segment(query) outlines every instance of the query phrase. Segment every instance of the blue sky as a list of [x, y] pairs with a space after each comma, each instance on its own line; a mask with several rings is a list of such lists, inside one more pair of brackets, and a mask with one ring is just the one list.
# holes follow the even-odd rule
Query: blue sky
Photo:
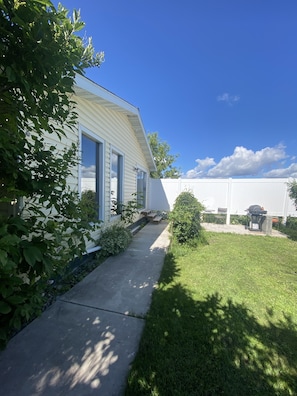
[[158, 132], [160, 138], [169, 144], [172, 154], [179, 154], [176, 164], [186, 177], [297, 177], [297, 0], [291, 0], [157, 0], [66, 0], [61, 2], [69, 10], [80, 9], [82, 20], [86, 23], [85, 34], [92, 37], [96, 51], [105, 51], [105, 61], [101, 68], [87, 71], [86, 76], [139, 108], [146, 132]]

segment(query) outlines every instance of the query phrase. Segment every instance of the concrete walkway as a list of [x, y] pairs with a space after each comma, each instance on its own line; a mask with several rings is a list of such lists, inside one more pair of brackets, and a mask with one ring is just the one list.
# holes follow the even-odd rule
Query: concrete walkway
[[166, 222], [158, 224], [148, 224], [134, 236], [130, 247], [122, 254], [109, 258], [82, 281], [65, 294], [40, 316], [13, 338], [4, 351], [0, 353], [0, 394], [7, 396], [71, 395], [80, 396], [89, 395], [118, 396], [123, 394], [130, 366], [136, 354], [144, 325], [144, 317], [150, 306], [152, 292], [159, 278], [169, 240], [169, 235]]

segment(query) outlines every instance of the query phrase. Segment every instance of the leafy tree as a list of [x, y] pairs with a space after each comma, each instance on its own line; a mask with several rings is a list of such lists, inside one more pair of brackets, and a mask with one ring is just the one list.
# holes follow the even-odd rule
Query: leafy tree
[[[95, 54], [91, 39], [86, 42], [76, 34], [84, 25], [78, 12], [74, 11], [71, 19], [68, 15], [68, 11], [61, 5], [56, 9], [50, 0], [0, 0], [0, 51], [1, 55], [0, 68], [0, 204], [2, 208], [0, 221], [0, 346], [5, 344], [10, 329], [17, 328], [39, 310], [41, 305], [41, 291], [48, 278], [56, 273], [70, 260], [85, 250], [85, 238], [88, 234], [88, 217], [84, 215], [77, 192], [70, 190], [68, 182], [73, 168], [77, 166], [77, 148], [75, 144], [70, 144], [60, 152], [55, 145], [49, 145], [45, 139], [45, 135], [51, 135], [68, 143], [64, 127], [71, 128], [76, 124], [75, 104], [72, 99], [73, 89], [76, 73], [83, 74], [86, 67], [99, 66], [103, 60], [103, 53]], [[3, 207], [11, 206], [11, 202], [17, 206], [13, 216], [5, 215]]]
[[294, 179], [293, 181], [288, 183], [289, 196], [293, 201], [296, 208], [297, 210], [297, 181]]
[[173, 164], [179, 156], [170, 154], [170, 147], [167, 142], [161, 141], [159, 137], [157, 132], [147, 134], [149, 144], [154, 158], [157, 169], [157, 171], [151, 172], [151, 178], [179, 178], [181, 174], [180, 170], [173, 165]]

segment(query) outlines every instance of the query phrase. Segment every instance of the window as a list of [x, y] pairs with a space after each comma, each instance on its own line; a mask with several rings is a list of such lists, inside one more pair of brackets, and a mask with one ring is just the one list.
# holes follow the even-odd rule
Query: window
[[81, 139], [81, 198], [83, 207], [86, 213], [86, 215], [89, 221], [93, 221], [103, 220], [103, 207], [104, 209], [103, 200], [103, 144], [91, 135], [83, 133]]
[[[12, 202], [0, 202], [0, 216], [7, 217], [13, 216], [14, 217], [20, 213], [21, 204], [22, 198], [17, 198], [19, 199], [14, 199], [10, 201]], [[4, 187], [3, 183], [2, 186], [3, 187]]]
[[111, 215], [114, 216], [120, 214], [122, 206], [123, 200], [123, 156], [116, 151], [112, 151], [111, 158]]
[[143, 170], [138, 169], [137, 174], [137, 199], [138, 203], [141, 208], [145, 208], [146, 204], [146, 192], [147, 176], [146, 172], [142, 171]]

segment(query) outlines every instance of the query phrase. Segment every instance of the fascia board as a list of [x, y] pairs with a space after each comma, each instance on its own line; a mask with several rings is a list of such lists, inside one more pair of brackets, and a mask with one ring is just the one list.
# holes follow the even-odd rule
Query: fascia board
[[131, 125], [143, 150], [150, 171], [155, 171], [156, 167], [150, 147], [146, 135], [139, 109], [92, 81], [84, 76], [77, 74], [75, 80], [75, 85], [74, 90], [76, 95], [90, 101], [119, 112], [126, 114]]

